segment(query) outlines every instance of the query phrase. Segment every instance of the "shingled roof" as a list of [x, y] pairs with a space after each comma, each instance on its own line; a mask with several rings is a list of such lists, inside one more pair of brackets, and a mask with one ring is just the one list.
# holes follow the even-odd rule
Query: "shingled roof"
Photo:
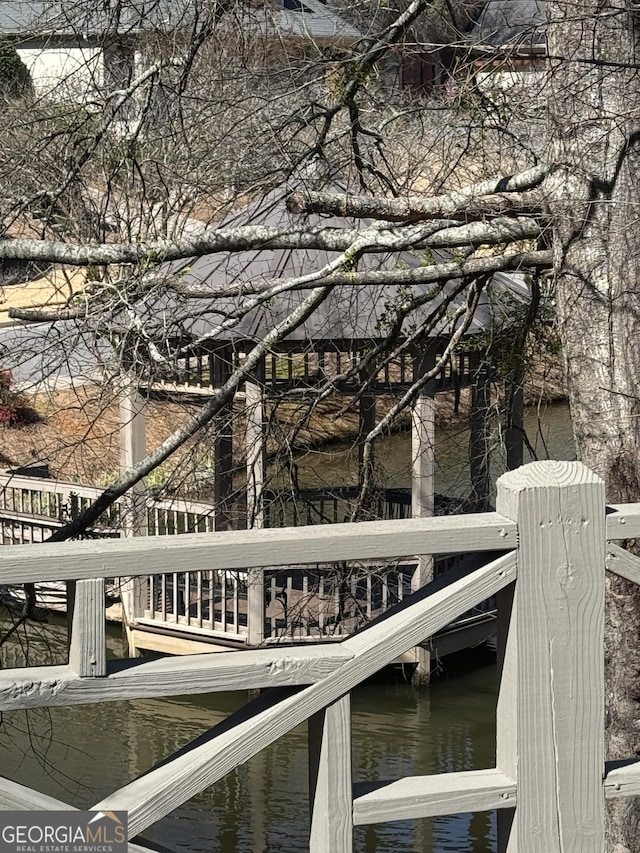
[[499, 47], [516, 44], [532, 46], [544, 43], [544, 31], [546, 24], [546, 10], [544, 0], [489, 0], [481, 14], [473, 33], [473, 40], [486, 46]]
[[[0, 33], [23, 38], [49, 36], [81, 36], [89, 40], [101, 38], [105, 35], [121, 35], [156, 30], [167, 31], [193, 26], [199, 6], [191, 0], [123, 0], [110, 12], [108, 4], [101, 5], [89, 0], [0, 0]], [[355, 40], [363, 36], [358, 30], [342, 18], [323, 0], [274, 0], [257, 6], [247, 5], [246, 10], [248, 26], [254, 26], [259, 31], [270, 25], [281, 35], [305, 37], [320, 41], [335, 40]]]
[[[386, 338], [393, 307], [406, 288], [398, 285], [350, 286], [335, 287], [322, 306], [289, 336], [288, 341], [362, 341]], [[321, 268], [334, 257], [325, 251], [299, 250], [262, 250], [231, 254], [213, 254], [166, 266], [169, 273], [183, 271], [184, 285], [216, 288], [230, 283], [264, 281], [289, 278]], [[529, 290], [521, 274], [495, 273], [489, 288], [483, 295], [469, 330], [470, 335], [508, 325], [513, 318], [514, 308], [521, 308], [529, 299]], [[314, 216], [302, 217], [289, 213], [286, 207], [287, 193], [280, 188], [269, 193], [261, 200], [247, 206], [223, 221], [222, 226], [253, 224], [292, 228], [304, 222], [335, 227], [354, 227], [354, 222], [343, 219]], [[189, 300], [182, 306], [165, 306], [162, 310], [156, 302], [147, 309], [161, 322], [180, 327], [183, 332], [199, 336], [216, 326], [244, 299]], [[291, 291], [252, 311], [235, 329], [220, 336], [220, 340], [260, 339], [301, 303], [309, 291]], [[358, 266], [359, 270], [413, 268], [434, 262], [420, 253], [403, 252], [381, 256], [371, 254], [363, 256]], [[456, 286], [453, 280], [445, 284], [440, 295], [412, 313], [407, 325], [418, 324], [428, 316], [438, 301], [448, 297]], [[433, 284], [413, 284], [410, 289], [416, 297], [433, 291]], [[450, 319], [431, 331], [433, 337], [451, 332], [451, 323]], [[454, 298], [449, 314], [465, 299], [464, 295]], [[158, 314], [162, 311], [167, 312], [164, 321]]]

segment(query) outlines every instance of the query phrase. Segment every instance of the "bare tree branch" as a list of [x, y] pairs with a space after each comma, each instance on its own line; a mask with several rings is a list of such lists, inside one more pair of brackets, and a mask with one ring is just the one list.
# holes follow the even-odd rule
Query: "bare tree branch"
[[390, 199], [386, 198], [343, 195], [327, 192], [295, 192], [287, 201], [288, 209], [294, 213], [326, 213], [331, 215], [370, 218], [394, 222], [413, 222], [425, 219], [462, 216], [467, 220], [489, 213], [494, 214], [510, 211], [528, 211], [540, 209], [541, 198], [539, 194], [526, 192], [538, 187], [550, 172], [550, 167], [546, 165], [532, 168], [516, 175], [498, 177], [482, 181], [443, 195], [426, 199], [414, 196]]
[[50, 542], [64, 541], [82, 533], [93, 523], [119, 498], [163, 462], [192, 436], [213, 419], [232, 399], [242, 381], [255, 369], [263, 357], [275, 344], [305, 321], [330, 293], [332, 287], [316, 287], [305, 300], [258, 343], [248, 354], [242, 365], [235, 369], [225, 384], [214, 391], [208, 402], [136, 466], [128, 471], [102, 492], [95, 502], [70, 522], [59, 529], [46, 540]]
[[390, 228], [343, 229], [330, 227], [282, 228], [263, 226], [244, 226], [233, 228], [210, 229], [196, 237], [173, 241], [84, 245], [57, 241], [22, 239], [0, 240], [0, 260], [16, 259], [57, 263], [74, 266], [125, 264], [152, 264], [222, 252], [275, 249], [321, 249], [332, 252], [346, 252], [352, 244], [362, 239], [367, 243], [366, 252], [399, 251], [409, 248], [452, 248], [465, 246], [494, 245], [538, 238], [541, 232], [541, 225], [533, 219], [525, 217], [498, 218], [490, 222], [475, 222], [460, 226], [446, 227], [434, 234], [432, 226], [425, 226], [424, 237], [412, 230], [410, 236], [402, 227]]
[[[435, 378], [450, 359], [460, 341], [467, 331], [473, 319], [482, 290], [487, 281], [486, 277], [474, 282], [470, 288], [466, 304], [459, 307], [455, 314], [451, 324], [454, 330], [447, 344], [443, 353], [438, 359], [435, 366], [416, 380], [368, 434], [364, 440], [362, 463], [363, 477], [359, 496], [352, 520], [357, 520], [357, 515], [360, 507], [365, 505], [367, 495], [371, 487], [372, 457], [374, 440], [389, 430], [398, 414], [412, 404], [422, 389], [426, 387], [431, 380]], [[464, 320], [458, 325], [461, 316]]]

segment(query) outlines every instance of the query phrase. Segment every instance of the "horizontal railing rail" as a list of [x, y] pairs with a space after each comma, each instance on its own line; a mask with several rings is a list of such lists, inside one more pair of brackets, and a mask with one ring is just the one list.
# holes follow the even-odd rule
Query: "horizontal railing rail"
[[[604, 610], [605, 568], [640, 581], [640, 560], [611, 541], [640, 535], [640, 504], [605, 509], [604, 483], [579, 463], [534, 463], [499, 479], [497, 513], [279, 530], [234, 531], [176, 537], [86, 541], [0, 550], [0, 583], [20, 583], [28, 580], [77, 579], [68, 665], [0, 670], [0, 710], [252, 688], [271, 688], [188, 745], [93, 805], [97, 810], [127, 810], [132, 838], [304, 721], [308, 719], [311, 823], [310, 850], [314, 853], [352, 853], [353, 825], [499, 808], [506, 818], [498, 823], [500, 849], [525, 853], [600, 853], [604, 848], [604, 798], [632, 796], [640, 789], [640, 763], [633, 755], [609, 765], [604, 762]], [[283, 556], [307, 566], [325, 560], [377, 560], [413, 554], [459, 553], [464, 550], [508, 552], [473, 570], [454, 567], [351, 636], [333, 644], [269, 648], [148, 661], [106, 661], [104, 626], [104, 577], [175, 573], [206, 562], [208, 572], [246, 572], [249, 588], [255, 568], [267, 564], [280, 567]], [[494, 594], [498, 596], [501, 673], [498, 699], [495, 767], [352, 785], [349, 692], [385, 665]], [[0, 780], [0, 808], [70, 808], [10, 780]], [[129, 849], [145, 849], [140, 838]]]
[[[282, 566], [278, 571], [266, 569], [260, 582], [264, 594], [260, 600], [256, 576], [250, 590], [243, 573], [211, 572], [194, 565], [191, 570], [165, 575], [149, 575], [125, 601], [127, 623], [149, 629], [158, 628], [248, 644], [288, 640], [333, 639], [348, 635], [410, 594], [415, 559], [399, 568], [396, 563], [333, 565], [322, 563], [308, 569]], [[44, 541], [54, 530], [94, 501], [101, 493], [99, 488], [14, 474], [0, 475], [0, 528], [3, 544], [31, 544]], [[267, 526], [347, 522], [357, 504], [358, 488], [349, 486], [326, 489], [304, 489], [297, 493], [271, 490], [263, 494]], [[146, 535], [161, 536], [214, 531], [214, 506], [180, 499], [160, 500], [146, 496]], [[365, 517], [372, 519], [403, 519], [411, 516], [411, 490], [394, 489], [376, 491], [375, 500]], [[120, 536], [120, 503], [101, 519], [91, 536]], [[48, 590], [36, 589], [44, 607]]]

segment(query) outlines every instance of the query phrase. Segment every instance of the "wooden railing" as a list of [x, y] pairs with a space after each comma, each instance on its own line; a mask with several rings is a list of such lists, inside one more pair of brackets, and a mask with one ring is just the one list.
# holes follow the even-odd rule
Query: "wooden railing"
[[[128, 623], [148, 628], [154, 627], [246, 644], [281, 641], [307, 641], [311, 639], [333, 639], [347, 636], [410, 594], [416, 561], [402, 563], [355, 563], [332, 565], [264, 567], [253, 571], [250, 584], [246, 573], [213, 572], [195, 564], [190, 571], [147, 576], [129, 599]], [[90, 505], [101, 493], [98, 488], [51, 480], [7, 474], [0, 476], [0, 532], [2, 544], [30, 544], [42, 542], [65, 522]], [[357, 487], [338, 487], [326, 490], [306, 489], [293, 494], [285, 491], [265, 491], [267, 526], [293, 526], [348, 521], [359, 495]], [[159, 536], [214, 531], [214, 507], [209, 504], [178, 500], [158, 500], [150, 496], [146, 500], [146, 535]], [[378, 491], [369, 512], [371, 518], [402, 519], [411, 516], [411, 491], [396, 489]], [[121, 503], [115, 504], [96, 524], [91, 535], [102, 537], [121, 536]], [[51, 586], [37, 589], [43, 597], [52, 595]], [[64, 587], [57, 594], [63, 598]]]
[[[6, 473], [0, 475], [0, 524], [6, 519], [7, 537], [12, 537], [15, 544], [21, 544], [18, 527], [12, 535], [10, 529], [11, 522], [21, 520], [40, 528], [44, 538], [48, 531], [56, 529], [91, 505], [102, 492], [99, 488], [61, 481], [37, 478]], [[158, 500], [150, 496], [146, 498], [147, 508], [147, 534], [153, 536], [200, 532], [210, 532], [214, 529], [213, 506], [209, 504], [187, 501], [179, 499]], [[118, 501], [100, 517], [93, 530], [96, 535], [120, 535], [122, 501]], [[29, 538], [24, 542], [43, 541]]]
[[[494, 809], [499, 809], [499, 846], [509, 853], [603, 853], [605, 798], [634, 796], [640, 789], [640, 763], [634, 755], [604, 764], [604, 610], [605, 568], [640, 583], [640, 560], [607, 540], [640, 538], [640, 504], [605, 508], [604, 483], [578, 462], [530, 464], [499, 479], [496, 513], [304, 528], [222, 532], [175, 537], [72, 542], [0, 549], [0, 584], [78, 579], [68, 665], [0, 671], [0, 710], [271, 687], [190, 745], [95, 804], [96, 810], [128, 810], [130, 837], [138, 836], [167, 814], [304, 721], [308, 719], [311, 815], [310, 850], [314, 853], [350, 853], [354, 825]], [[504, 550], [504, 555], [467, 574], [452, 571], [412, 595], [355, 635], [334, 644], [282, 647], [144, 661], [106, 661], [103, 578], [187, 572], [195, 565], [207, 565], [211, 572], [246, 573], [251, 584], [252, 569], [287, 558], [311, 565], [321, 561], [384, 560], [409, 554], [440, 554]], [[484, 769], [352, 785], [349, 694], [360, 682], [494, 593], [499, 596], [501, 674], [497, 710], [496, 766]], [[0, 809], [70, 808], [66, 805], [6, 779], [0, 781]], [[143, 839], [129, 848], [144, 851]]]

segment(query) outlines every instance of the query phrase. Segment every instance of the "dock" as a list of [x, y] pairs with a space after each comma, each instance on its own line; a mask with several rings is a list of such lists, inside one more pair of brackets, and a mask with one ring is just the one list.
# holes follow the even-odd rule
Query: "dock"
[[[416, 587], [417, 556], [409, 556], [401, 560], [366, 560], [254, 567], [250, 572], [206, 569], [206, 564], [189, 566], [187, 571], [142, 576], [133, 581], [112, 580], [110, 589], [111, 617], [124, 613], [131, 655], [148, 652], [179, 655], [262, 648], [266, 646], [340, 642], [410, 596]], [[99, 495], [100, 489], [6, 473], [0, 476], [0, 538], [5, 546], [41, 543], [74, 512], [80, 511]], [[290, 494], [266, 493], [267, 519], [276, 526], [345, 522], [357, 495], [354, 488], [338, 487], [319, 495], [317, 490], [303, 491], [295, 502]], [[496, 606], [492, 599], [481, 603], [419, 646], [434, 664], [447, 655], [484, 644], [495, 634]], [[146, 537], [169, 537], [214, 532], [215, 506], [181, 500], [158, 500], [146, 497]], [[376, 511], [385, 520], [408, 518], [411, 510], [410, 490], [393, 489], [381, 493]], [[122, 505], [115, 505], [96, 527], [92, 534], [103, 539], [120, 537]], [[40, 585], [41, 606], [61, 611], [66, 607], [64, 584]], [[416, 668], [422, 656], [413, 647], [393, 662]], [[449, 556], [435, 559], [435, 571], [438, 576], [460, 561]], [[472, 570], [478, 561], [465, 557], [466, 572]], [[113, 604], [121, 596], [125, 608]]]

